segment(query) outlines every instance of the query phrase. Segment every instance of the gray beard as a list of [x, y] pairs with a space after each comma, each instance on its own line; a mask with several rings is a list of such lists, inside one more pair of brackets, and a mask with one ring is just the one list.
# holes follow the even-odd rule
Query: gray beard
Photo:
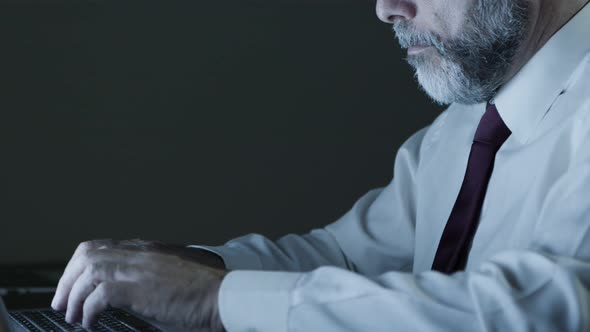
[[476, 104], [491, 100], [502, 85], [510, 72], [519, 48], [527, 33], [529, 20], [529, 5], [527, 0], [478, 0], [469, 11], [461, 34], [452, 40], [444, 41], [434, 33], [426, 33], [416, 32], [409, 21], [397, 21], [393, 27], [401, 46], [405, 48], [417, 44], [433, 46], [437, 53], [433, 54], [431, 50], [408, 57], [407, 61], [415, 70], [417, 80], [424, 91], [436, 102], [442, 105], [451, 103]]

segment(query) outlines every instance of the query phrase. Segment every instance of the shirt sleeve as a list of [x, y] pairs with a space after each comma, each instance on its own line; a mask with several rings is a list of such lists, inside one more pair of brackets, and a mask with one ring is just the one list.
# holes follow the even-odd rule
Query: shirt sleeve
[[449, 275], [428, 271], [417, 274], [393, 271], [376, 276], [365, 276], [335, 267], [322, 267], [307, 273], [293, 273], [250, 271], [232, 271], [223, 282], [219, 295], [219, 305], [222, 321], [229, 332], [252, 331], [268, 332], [341, 331], [490, 331], [584, 331], [590, 329], [590, 231], [590, 158], [572, 167], [557, 180], [548, 192], [533, 232], [533, 240], [526, 250], [508, 250], [495, 254], [470, 270]]
[[421, 147], [429, 127], [425, 127], [410, 137], [397, 152], [394, 167], [394, 179], [385, 187], [370, 191], [356, 202], [352, 209], [337, 221], [323, 228], [314, 230], [304, 235], [291, 234], [274, 241], [259, 234], [252, 234], [232, 240], [222, 246], [192, 246], [208, 250], [220, 255], [229, 270], [255, 270], [301, 272], [307, 272], [322, 266], [334, 266], [368, 275], [377, 275], [389, 270], [410, 271], [413, 262], [415, 231], [415, 181], [420, 159]]
[[412, 331], [582, 331], [588, 329], [590, 266], [583, 260], [541, 254], [533, 251], [511, 252], [507, 251], [483, 264], [476, 270], [448, 275], [430, 271], [415, 275], [401, 272], [389, 272], [373, 279], [335, 267], [323, 267], [307, 273], [294, 273], [259, 271], [232, 271], [223, 282], [219, 294], [220, 317], [228, 332], [254, 331], [265, 332], [347, 331], [352, 332], [377, 331], [399, 332]]

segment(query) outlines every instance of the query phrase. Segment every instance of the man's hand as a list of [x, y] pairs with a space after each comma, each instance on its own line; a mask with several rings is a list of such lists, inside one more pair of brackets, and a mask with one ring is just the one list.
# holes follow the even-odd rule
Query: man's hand
[[189, 329], [208, 329], [212, 331], [223, 331], [217, 307], [217, 296], [225, 271], [200, 264], [191, 259], [157, 248], [150, 242], [135, 240], [120, 242], [109, 240], [83, 242], [75, 252], [67, 266], [57, 288], [51, 307], [57, 310], [66, 310], [66, 320], [71, 323], [82, 321], [83, 325], [88, 328], [94, 324], [99, 313], [109, 306], [126, 308], [157, 321]]

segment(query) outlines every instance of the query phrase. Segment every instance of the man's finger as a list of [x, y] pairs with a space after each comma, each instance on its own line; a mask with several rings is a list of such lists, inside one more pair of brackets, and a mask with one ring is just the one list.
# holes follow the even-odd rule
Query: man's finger
[[67, 265], [62, 276], [59, 281], [54, 298], [53, 298], [51, 306], [56, 310], [64, 310], [66, 307], [66, 301], [67, 297], [64, 297], [64, 293], [69, 293], [69, 288], [71, 285], [83, 271], [83, 266], [80, 266], [80, 256], [84, 257], [89, 251], [97, 249], [101, 247], [106, 247], [114, 245], [116, 242], [110, 239], [104, 239], [100, 240], [95, 240], [83, 242], [79, 244]]
[[121, 262], [125, 260], [129, 253], [121, 250], [103, 249], [95, 249], [93, 250], [89, 250], [73, 259], [69, 268], [64, 273], [57, 287], [52, 303], [52, 307], [56, 310], [64, 311], [67, 307], [67, 303], [70, 293], [75, 282], [80, 276], [88, 264], [100, 264], [100, 262]]
[[85, 328], [89, 329], [96, 323], [99, 314], [109, 306], [118, 307], [128, 306], [135, 299], [131, 299], [133, 283], [129, 282], [117, 282], [107, 281], [99, 284], [86, 299], [83, 306], [83, 321], [82, 323]]
[[73, 323], [80, 321], [82, 317], [82, 307], [86, 299], [100, 282], [115, 280], [114, 271], [116, 269], [115, 264], [107, 262], [108, 263], [99, 263], [88, 265], [84, 271], [75, 282], [69, 295], [67, 304], [66, 321]]

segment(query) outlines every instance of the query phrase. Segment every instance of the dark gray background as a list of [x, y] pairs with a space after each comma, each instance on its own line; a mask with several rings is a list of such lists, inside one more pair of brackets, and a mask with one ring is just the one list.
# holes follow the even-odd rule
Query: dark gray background
[[388, 25], [377, 21], [372, 1], [360, 0], [86, 1], [0, 1], [1, 60], [0, 113], [0, 203], [0, 262], [62, 262], [68, 259], [76, 244], [84, 239], [110, 237], [119, 238], [139, 237], [181, 243], [218, 244], [247, 232], [259, 232], [274, 238], [288, 232], [300, 233], [336, 220], [366, 191], [390, 182], [396, 150], [412, 133], [429, 124], [440, 111], [419, 90]]

